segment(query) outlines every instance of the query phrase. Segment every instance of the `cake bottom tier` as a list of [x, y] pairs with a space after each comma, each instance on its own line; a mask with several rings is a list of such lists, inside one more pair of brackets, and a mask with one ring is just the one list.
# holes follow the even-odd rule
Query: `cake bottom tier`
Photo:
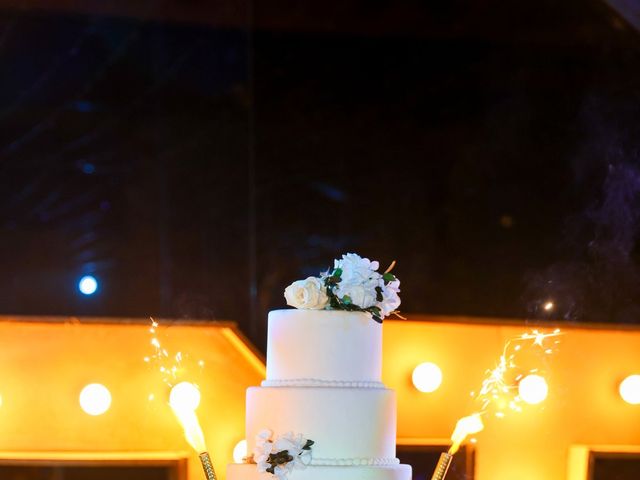
[[[287, 480], [411, 480], [412, 471], [411, 466], [401, 464], [392, 466], [309, 466], [304, 469], [294, 470], [288, 475]], [[259, 473], [255, 464], [229, 464], [227, 470], [226, 480], [276, 480], [275, 476], [268, 473]]]

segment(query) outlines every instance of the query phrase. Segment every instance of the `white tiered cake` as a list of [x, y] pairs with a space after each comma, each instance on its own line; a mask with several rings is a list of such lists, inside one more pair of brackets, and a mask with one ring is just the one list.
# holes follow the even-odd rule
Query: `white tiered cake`
[[314, 441], [312, 447], [299, 450], [306, 460], [286, 472], [267, 473], [255, 463], [230, 464], [227, 471], [227, 480], [263, 480], [276, 477], [291, 480], [410, 480], [412, 467], [399, 464], [396, 454], [396, 410], [395, 393], [381, 384], [382, 325], [373, 320], [368, 312], [335, 310], [291, 310], [271, 311], [268, 321], [267, 376], [261, 387], [248, 388], [246, 403], [246, 435], [249, 452], [254, 452], [266, 430], [275, 437], [289, 434]]

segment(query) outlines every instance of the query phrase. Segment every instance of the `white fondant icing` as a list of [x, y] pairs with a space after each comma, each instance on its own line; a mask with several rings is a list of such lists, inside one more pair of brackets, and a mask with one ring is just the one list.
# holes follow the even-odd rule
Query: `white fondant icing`
[[[411, 467], [408, 465], [395, 465], [393, 466], [308, 466], [307, 468], [299, 470], [293, 470], [287, 480], [411, 480]], [[227, 471], [227, 480], [275, 480], [274, 476], [267, 473], [259, 473], [255, 464], [229, 464]]]
[[325, 381], [364, 382], [381, 382], [382, 327], [368, 313], [325, 310], [302, 310], [290, 309], [269, 312], [268, 323], [267, 358], [267, 381], [292, 380], [310, 378]]
[[298, 433], [315, 442], [312, 448], [312, 458], [395, 458], [396, 416], [395, 391], [386, 389], [301, 387], [251, 387], [247, 392], [246, 436], [248, 444], [248, 451], [252, 452], [255, 442], [255, 436], [264, 429], [269, 429], [278, 435], [288, 432]]
[[[311, 448], [311, 464], [303, 470], [294, 469], [286, 480], [411, 480], [411, 466], [401, 465], [395, 455], [395, 439], [396, 417], [395, 394], [381, 383], [381, 363], [382, 329], [367, 313], [355, 312], [311, 310], [278, 310], [270, 313], [267, 353], [267, 377], [261, 386], [247, 389], [247, 410], [246, 431], [249, 455], [253, 450], [256, 435], [266, 428], [279, 435], [289, 432], [302, 435], [315, 442]], [[256, 464], [233, 464], [228, 466], [227, 480], [275, 480], [274, 475], [259, 472]]]
[[288, 380], [265, 380], [261, 382], [261, 386], [266, 387], [332, 387], [361, 388], [385, 388], [384, 384], [380, 382], [352, 381], [346, 381], [311, 379], [290, 379]]

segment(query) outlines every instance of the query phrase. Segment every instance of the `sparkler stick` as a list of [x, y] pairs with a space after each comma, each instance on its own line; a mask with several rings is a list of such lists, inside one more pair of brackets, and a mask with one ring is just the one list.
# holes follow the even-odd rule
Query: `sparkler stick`
[[209, 453], [205, 451], [199, 454], [199, 457], [202, 464], [206, 479], [209, 480], [217, 480], [217, 479], [211, 460]]
[[433, 474], [431, 480], [443, 480], [445, 477], [453, 458], [453, 454], [446, 452], [442, 452]]
[[[523, 341], [533, 340], [532, 347], [538, 346], [547, 354], [553, 353], [553, 348], [545, 348], [543, 343], [546, 338], [561, 336], [560, 330], [556, 329], [552, 333], [544, 334], [535, 329], [530, 333], [525, 333], [518, 337], [508, 340], [504, 346], [502, 354], [496, 367], [487, 371], [487, 376], [483, 381], [479, 392], [474, 398], [481, 403], [480, 410], [458, 421], [451, 437], [452, 444], [447, 453], [442, 453], [436, 466], [431, 480], [444, 480], [454, 455], [468, 435], [480, 432], [484, 427], [482, 416], [486, 414], [490, 406], [496, 406], [496, 417], [502, 418], [506, 415], [503, 410], [507, 407], [514, 412], [520, 412], [522, 399], [518, 396], [511, 398], [504, 398], [518, 387], [505, 380], [505, 373], [517, 369], [516, 358], [517, 352], [521, 351]], [[516, 381], [522, 376], [518, 375]], [[555, 344], [560, 343], [556, 339]]]

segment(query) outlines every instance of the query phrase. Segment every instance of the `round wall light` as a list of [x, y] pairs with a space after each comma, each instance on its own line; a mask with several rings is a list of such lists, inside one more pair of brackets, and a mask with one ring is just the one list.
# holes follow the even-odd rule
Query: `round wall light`
[[243, 463], [244, 459], [247, 455], [247, 443], [245, 439], [239, 441], [234, 448], [233, 453], [233, 458], [235, 463]]
[[100, 415], [106, 412], [110, 408], [111, 402], [111, 395], [108, 389], [104, 385], [96, 383], [85, 385], [79, 396], [79, 402], [82, 409], [88, 414], [94, 416]]
[[619, 391], [620, 395], [624, 401], [630, 404], [635, 405], [640, 404], [640, 375], [636, 374], [627, 377], [620, 383], [619, 387]]
[[415, 367], [412, 374], [412, 382], [416, 389], [422, 392], [428, 393], [433, 392], [438, 389], [442, 382], [442, 378], [443, 378], [441, 369], [435, 364], [430, 362], [424, 362]]
[[523, 401], [529, 404], [536, 404], [540, 403], [546, 399], [548, 394], [548, 386], [546, 381], [542, 376], [531, 374], [525, 377], [520, 381], [518, 386], [519, 394]]

